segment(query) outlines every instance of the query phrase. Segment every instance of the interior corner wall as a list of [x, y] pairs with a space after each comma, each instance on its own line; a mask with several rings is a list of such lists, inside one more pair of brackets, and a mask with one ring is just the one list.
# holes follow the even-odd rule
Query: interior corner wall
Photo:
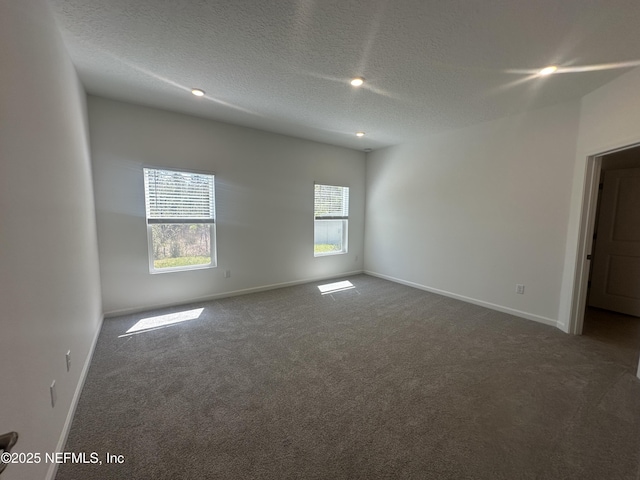
[[579, 245], [583, 215], [589, 212], [582, 211], [585, 198], [587, 168], [588, 158], [627, 146], [640, 143], [640, 67], [626, 73], [582, 98], [575, 165], [572, 178], [572, 188], [562, 290], [562, 301], [560, 309], [560, 321], [564, 331], [573, 331], [577, 310], [585, 306], [579, 304], [579, 295], [574, 290], [580, 270], [579, 264], [584, 261]]
[[[62, 445], [81, 383], [83, 368], [87, 362], [102, 319], [95, 220], [86, 118], [85, 95], [60, 37], [46, 0], [0, 1], [0, 198], [0, 420], [0, 433], [15, 431], [20, 435], [13, 452], [41, 453], [41, 463], [25, 465], [10, 464], [2, 474], [3, 480], [51, 478], [56, 466], [44, 461], [44, 452], [55, 452]], [[51, 406], [50, 386], [55, 379], [57, 393], [55, 408]], [[65, 355], [69, 349], [72, 353], [71, 371], [67, 372]]]
[[[367, 193], [365, 241], [365, 271], [377, 275], [555, 326], [558, 316], [570, 199], [580, 104], [576, 101], [425, 138], [411, 143], [372, 152], [367, 157]], [[525, 285], [524, 294], [516, 294], [516, 283]]]
[[[88, 103], [104, 313], [114, 314], [285, 285], [363, 271], [363, 258], [365, 153], [357, 151], [226, 124], [200, 118], [89, 96]], [[216, 202], [217, 268], [155, 274], [149, 274], [148, 249], [142, 166], [151, 166], [212, 172], [216, 175]], [[314, 182], [350, 186], [349, 247], [347, 254], [313, 258], [314, 231], [313, 204]], [[223, 278], [226, 270], [231, 272], [230, 278]]]

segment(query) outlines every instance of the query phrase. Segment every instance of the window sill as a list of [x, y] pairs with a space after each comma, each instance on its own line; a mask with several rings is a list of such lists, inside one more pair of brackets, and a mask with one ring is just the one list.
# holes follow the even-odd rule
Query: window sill
[[207, 265], [200, 265], [177, 267], [169, 267], [161, 269], [150, 269], [149, 273], [154, 275], [158, 274], [189, 271], [198, 270], [212, 269], [217, 267], [216, 265], [211, 264]]
[[318, 253], [314, 253], [314, 257], [322, 257], [339, 255], [343, 255], [349, 253], [346, 251], [342, 251], [338, 252], [334, 252]]

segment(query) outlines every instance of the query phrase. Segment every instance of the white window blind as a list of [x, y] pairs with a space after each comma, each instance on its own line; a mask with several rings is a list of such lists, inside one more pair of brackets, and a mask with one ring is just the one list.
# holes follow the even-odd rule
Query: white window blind
[[144, 168], [144, 178], [147, 224], [181, 224], [214, 223], [215, 217], [214, 175], [179, 171]]
[[314, 215], [316, 220], [344, 220], [348, 219], [349, 211], [349, 187], [315, 184], [314, 207]]

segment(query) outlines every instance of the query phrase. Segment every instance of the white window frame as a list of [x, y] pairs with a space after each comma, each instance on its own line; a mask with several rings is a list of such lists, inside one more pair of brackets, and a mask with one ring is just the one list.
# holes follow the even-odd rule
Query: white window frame
[[[348, 234], [349, 212], [349, 192], [350, 190], [348, 186], [334, 185], [315, 183], [314, 186], [314, 257], [321, 257], [344, 254], [348, 254]], [[316, 229], [318, 222], [327, 221], [334, 221], [339, 220], [343, 222], [342, 229], [342, 250], [323, 252], [316, 252]], [[317, 187], [321, 187], [342, 188], [342, 199], [341, 208], [335, 209], [324, 214], [316, 211], [317, 197]]]
[[[155, 274], [215, 268], [217, 264], [217, 250], [215, 216], [215, 173], [162, 167], [143, 167], [144, 191], [147, 230], [149, 273]], [[170, 216], [162, 216], [150, 206], [149, 180], [147, 172], [154, 172], [152, 171], [171, 172], [186, 175], [196, 175], [210, 177], [210, 194], [208, 212], [202, 211], [193, 215], [186, 215], [185, 212]], [[209, 236], [210, 263], [206, 264], [190, 265], [174, 267], [155, 268], [154, 261], [153, 234], [151, 226], [164, 224], [199, 224], [208, 225], [210, 229]], [[204, 208], [201, 204], [200, 211]], [[157, 201], [158, 197], [152, 198]]]

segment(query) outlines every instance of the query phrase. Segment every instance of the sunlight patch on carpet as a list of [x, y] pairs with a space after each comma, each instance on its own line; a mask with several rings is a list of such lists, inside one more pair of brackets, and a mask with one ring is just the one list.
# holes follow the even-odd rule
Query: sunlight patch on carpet
[[318, 288], [322, 295], [333, 293], [335, 292], [347, 290], [355, 288], [355, 287], [350, 281], [346, 280], [347, 281], [342, 281], [323, 285], [319, 285]]
[[144, 318], [140, 320], [127, 330], [125, 334], [121, 335], [119, 338], [130, 335], [136, 334], [167, 327], [173, 325], [187, 321], [198, 319], [205, 308], [199, 308], [197, 309], [187, 310], [179, 312], [157, 316]]

